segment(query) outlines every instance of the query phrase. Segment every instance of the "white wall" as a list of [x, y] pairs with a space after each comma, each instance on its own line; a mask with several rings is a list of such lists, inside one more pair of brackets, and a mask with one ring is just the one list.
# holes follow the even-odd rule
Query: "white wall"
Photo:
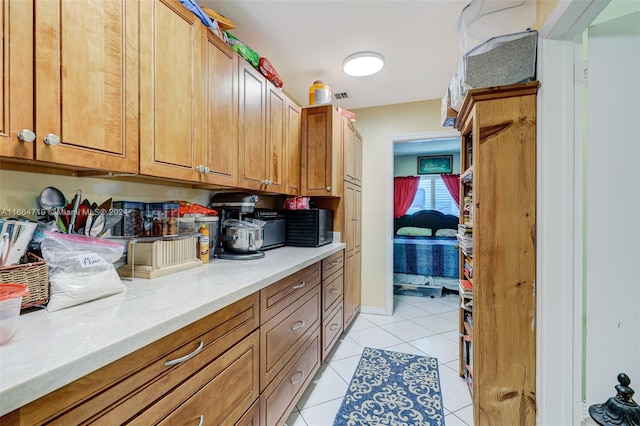
[[[640, 175], [636, 165], [640, 157], [638, 138], [640, 122], [640, 88], [636, 77], [640, 74], [640, 55], [639, 34], [638, 2], [615, 0], [603, 11], [607, 2], [560, 2], [542, 29], [539, 50], [539, 77], [541, 84], [538, 101], [538, 172], [537, 377], [538, 425], [596, 424], [588, 416], [588, 407], [595, 403], [602, 403], [615, 394], [616, 375], [623, 371], [629, 374], [637, 392], [640, 385], [640, 320], [636, 309], [640, 301], [640, 289], [634, 277], [623, 272], [631, 265], [640, 264], [640, 250], [637, 243], [640, 231], [635, 219], [640, 212]], [[596, 26], [583, 38], [583, 30], [596, 19], [600, 22], [622, 16], [627, 18], [602, 27]], [[588, 79], [584, 81], [583, 63], [588, 60]], [[621, 14], [618, 5], [627, 10]]]
[[586, 322], [584, 331], [585, 339], [585, 385], [587, 405], [604, 402], [615, 393], [616, 375], [622, 371], [629, 375], [636, 390], [640, 391], [640, 290], [635, 271], [640, 263], [640, 169], [640, 80], [640, 11], [589, 27], [587, 43], [588, 55], [587, 107], [584, 125], [586, 129], [585, 163], [586, 187], [585, 212], [585, 256]]
[[388, 266], [392, 255], [391, 237], [393, 188], [392, 184], [393, 170], [393, 153], [392, 144], [394, 139], [415, 140], [412, 135], [423, 135], [433, 132], [450, 132], [452, 128], [443, 128], [440, 124], [440, 100], [425, 101], [354, 110], [358, 117], [356, 125], [363, 138], [362, 258], [362, 311], [386, 314], [392, 307], [392, 297], [388, 297], [388, 285], [393, 273]]

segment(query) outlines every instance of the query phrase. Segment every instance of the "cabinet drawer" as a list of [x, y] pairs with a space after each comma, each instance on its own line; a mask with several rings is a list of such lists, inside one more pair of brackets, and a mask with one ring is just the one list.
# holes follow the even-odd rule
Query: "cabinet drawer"
[[265, 388], [304, 343], [307, 338], [320, 325], [320, 285], [316, 285], [306, 294], [270, 320], [260, 328], [261, 346], [261, 390]]
[[258, 384], [259, 380], [259, 336], [257, 330], [249, 336], [203, 368], [133, 420], [130, 424], [144, 426], [153, 424], [166, 425], [186, 424], [197, 425], [200, 420], [201, 424], [224, 425], [234, 425], [259, 396]]
[[340, 303], [334, 311], [330, 313], [329, 318], [323, 321], [322, 326], [322, 360], [324, 360], [335, 344], [338, 340], [343, 330], [343, 309]]
[[[17, 410], [22, 424], [38, 424], [44, 422], [63, 425], [76, 424], [95, 419], [97, 424], [121, 424], [172, 389], [176, 384], [181, 382], [256, 329], [259, 324], [258, 305], [258, 295], [255, 293], [157, 341], [69, 384]], [[167, 366], [166, 362], [195, 353], [188, 361]]]
[[260, 291], [260, 306], [261, 324], [263, 324], [288, 306], [294, 301], [299, 298], [320, 282], [320, 261], [291, 275], [265, 288]]
[[261, 424], [269, 426], [282, 425], [297, 402], [307, 386], [312, 380], [320, 365], [320, 331], [318, 327], [304, 344], [292, 359], [261, 395]]
[[260, 426], [260, 401], [258, 398], [254, 403], [245, 413], [239, 421], [235, 423], [235, 426]]
[[341, 304], [343, 297], [343, 285], [344, 287], [343, 271], [340, 270], [322, 282], [322, 316], [324, 320], [331, 311], [339, 304]]
[[337, 271], [343, 268], [343, 263], [344, 253], [341, 249], [341, 251], [329, 256], [321, 261], [322, 267], [322, 280], [324, 280], [331, 275]]

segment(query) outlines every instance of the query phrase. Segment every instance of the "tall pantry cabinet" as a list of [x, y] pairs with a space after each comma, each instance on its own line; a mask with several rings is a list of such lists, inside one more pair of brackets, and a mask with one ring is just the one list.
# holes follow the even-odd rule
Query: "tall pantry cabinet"
[[[461, 132], [461, 225], [459, 229], [460, 247], [461, 306], [460, 311], [460, 375], [466, 379], [472, 394], [475, 426], [509, 424], [534, 425], [536, 417], [535, 315], [536, 311], [535, 281], [536, 275], [536, 97], [538, 81], [507, 86], [469, 90], [454, 126]], [[462, 292], [462, 280], [472, 283], [472, 294]]]
[[344, 330], [348, 327], [359, 311], [361, 298], [361, 246], [362, 188], [362, 137], [348, 120], [342, 120], [343, 131], [344, 173], [343, 204], [344, 209], [343, 218], [343, 241], [346, 245], [345, 250], [345, 278], [344, 301]]
[[321, 105], [302, 108], [302, 150], [301, 173], [302, 195], [311, 196], [318, 207], [332, 209], [334, 213], [334, 231], [340, 231], [342, 242], [346, 243], [344, 259], [344, 277], [343, 322], [345, 330], [353, 320], [360, 308], [361, 292], [361, 255], [362, 179], [362, 138], [353, 124], [341, 115], [332, 104]]

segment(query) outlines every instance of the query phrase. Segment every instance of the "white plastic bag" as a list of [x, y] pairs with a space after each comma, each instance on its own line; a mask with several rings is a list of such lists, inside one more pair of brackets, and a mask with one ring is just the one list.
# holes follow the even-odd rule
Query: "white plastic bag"
[[73, 235], [50, 232], [46, 232], [41, 245], [42, 254], [49, 266], [50, 298], [47, 307], [48, 311], [54, 311], [122, 292], [126, 288], [122, 282], [113, 264], [122, 256], [124, 248], [121, 244], [104, 239], [79, 235]]
[[472, 0], [461, 12], [457, 25], [457, 29], [460, 37], [460, 50], [464, 54], [480, 44], [493, 37], [523, 31], [533, 26], [536, 18], [536, 2], [532, 0]]

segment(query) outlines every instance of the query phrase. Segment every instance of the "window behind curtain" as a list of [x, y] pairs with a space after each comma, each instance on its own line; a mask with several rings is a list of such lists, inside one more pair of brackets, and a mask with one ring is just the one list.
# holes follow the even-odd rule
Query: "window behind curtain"
[[439, 211], [444, 214], [459, 215], [459, 209], [449, 193], [444, 183], [439, 175], [426, 175], [420, 177], [420, 181], [417, 193], [407, 214], [411, 214], [421, 210], [426, 210], [430, 209]]

